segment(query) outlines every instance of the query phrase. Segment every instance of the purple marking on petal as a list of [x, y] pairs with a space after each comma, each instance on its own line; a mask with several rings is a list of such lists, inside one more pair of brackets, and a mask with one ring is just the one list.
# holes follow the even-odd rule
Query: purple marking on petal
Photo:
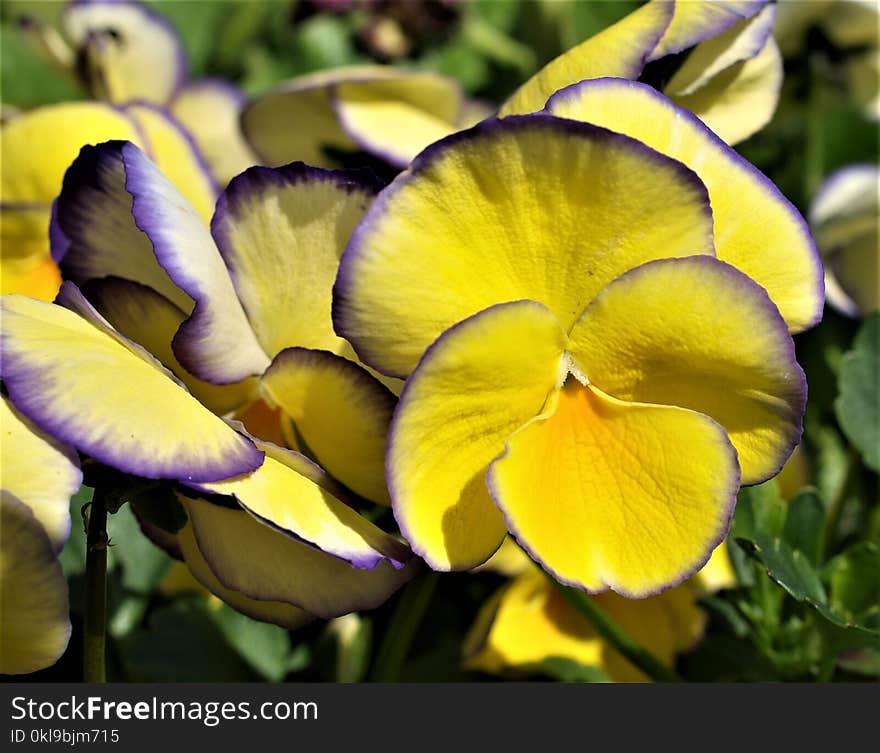
[[[429, 146], [413, 159], [408, 170], [397, 176], [378, 196], [355, 229], [340, 260], [339, 269], [333, 290], [332, 319], [335, 332], [349, 341], [362, 363], [388, 376], [405, 379], [408, 375], [387, 371], [380, 367], [381, 355], [372, 352], [359, 342], [348, 326], [347, 313], [352, 295], [351, 289], [357, 276], [356, 267], [363, 253], [364, 238], [372, 231], [372, 225], [385, 214], [392, 199], [410, 183], [420, 179], [421, 173], [449, 151], [489, 134], [531, 129], [537, 127], [553, 132], [574, 134], [593, 141], [626, 144], [628, 148], [641, 154], [644, 160], [675, 169], [683, 180], [691, 185], [694, 191], [702, 195], [707, 214], [712, 214], [707, 189], [697, 174], [685, 165], [649, 147], [640, 141], [602, 127], [573, 120], [561, 118], [543, 111], [526, 115], [514, 115], [502, 118], [489, 118], [468, 129], [453, 134]], [[552, 212], [554, 208], [548, 207], [547, 211]]]
[[[392, 504], [392, 511], [401, 533], [415, 554], [426, 561], [435, 570], [449, 570], [440, 564], [434, 562], [426, 550], [417, 543], [417, 537], [413, 536], [406, 525], [401, 507], [402, 504], [394, 476], [394, 470], [390, 461], [392, 450], [397, 438], [397, 427], [402, 413], [410, 401], [410, 393], [423, 365], [429, 362], [440, 347], [461, 328], [480, 318], [498, 309], [525, 304], [531, 304], [543, 310], [547, 310], [546, 306], [539, 302], [526, 299], [495, 304], [472, 315], [446, 329], [437, 338], [425, 351], [421, 357], [418, 364], [407, 380], [399, 398], [389, 426], [386, 454], [385, 478]], [[499, 548], [504, 541], [499, 541]], [[482, 563], [474, 563], [474, 567]]]
[[[656, 48], [647, 56], [647, 62], [652, 62], [668, 55], [680, 52], [725, 32], [738, 22], [750, 18], [760, 11], [770, 0], [755, 0], [740, 11], [727, 7], [729, 14], [717, 20], [715, 24], [708, 25], [690, 36], [686, 37], [667, 48], [663, 48], [660, 54], [656, 54]], [[663, 35], [661, 35], [655, 48], [662, 41]]]
[[[158, 467], [148, 458], [141, 456], [135, 458], [121, 453], [112, 438], [98, 438], [83, 440], [81, 427], [89, 422], [86, 415], [59, 416], [51, 404], [47, 404], [45, 392], [41, 387], [47, 377], [38, 359], [33, 359], [26, 353], [10, 349], [10, 332], [6, 327], [0, 334], [0, 376], [6, 385], [10, 399], [17, 409], [43, 431], [103, 463], [119, 470], [146, 478], [165, 478], [182, 481], [215, 481], [250, 472], [262, 465], [264, 454], [246, 437], [239, 435], [236, 448], [230, 451], [230, 457], [211, 461], [204, 459], [177, 467], [168, 464]], [[56, 300], [78, 315], [91, 312], [95, 326], [121, 343], [127, 343], [133, 353], [140, 352], [167, 375], [171, 374], [142, 348], [112, 329], [85, 299], [73, 283], [64, 282]], [[136, 392], [132, 392], [132, 400], [140, 400], [145, 398]]]
[[51, 258], [57, 263], [60, 263], [70, 248], [71, 244], [71, 240], [63, 231], [58, 221], [58, 196], [52, 203], [50, 213], [50, 220], [48, 233], [49, 237]]
[[606, 77], [586, 80], [571, 85], [556, 92], [548, 101], [544, 112], [549, 112], [554, 102], [576, 98], [581, 88], [628, 87], [641, 90], [655, 99], [664, 106], [673, 109], [678, 119], [685, 121], [704, 134], [708, 142], [720, 152], [723, 157], [744, 171], [764, 188], [771, 197], [780, 203], [798, 228], [810, 252], [815, 268], [816, 289], [819, 304], [814, 318], [807, 325], [805, 330], [817, 324], [822, 320], [822, 303], [824, 299], [824, 272], [821, 257], [807, 222], [801, 214], [772, 181], [719, 137], [695, 115], [686, 109], [679, 107], [670, 99], [646, 84], [621, 78]]
[[705, 566], [714, 551], [727, 537], [735, 509], [740, 482], [738, 455], [722, 426], [704, 414], [698, 414], [718, 427], [725, 439], [733, 470], [733, 482], [725, 495], [717, 535], [711, 539], [704, 553], [700, 555], [695, 565], [686, 568], [672, 580], [651, 591], [636, 594], [613, 584], [606, 583], [606, 587], [593, 590], [586, 588], [578, 582], [560, 576], [523, 537], [514, 524], [511, 516], [504, 506], [495, 475], [496, 463], [511, 453], [510, 440], [506, 444], [504, 452], [489, 464], [486, 475], [486, 481], [490, 497], [502, 514], [509, 532], [532, 560], [538, 564], [559, 583], [589, 594], [601, 593], [610, 589], [627, 598], [644, 598], [655, 595], [679, 585]]
[[309, 183], [331, 183], [350, 194], [357, 192], [373, 195], [383, 188], [383, 182], [369, 169], [344, 169], [334, 170], [312, 167], [300, 161], [275, 168], [254, 165], [233, 178], [219, 196], [211, 223], [211, 232], [238, 294], [240, 285], [235, 268], [236, 249], [230, 237], [237, 218], [245, 214], [247, 203], [269, 189]]
[[[122, 111], [128, 115], [130, 119], [136, 121], [136, 117], [128, 113], [129, 108], [140, 107], [151, 111], [165, 119], [168, 125], [176, 131], [187, 144], [200, 170], [211, 188], [214, 198], [219, 194], [220, 188], [207, 161], [189, 130], [167, 109], [154, 103], [143, 100], [134, 100], [126, 103]], [[146, 138], [145, 142], [149, 144], [150, 139]]]

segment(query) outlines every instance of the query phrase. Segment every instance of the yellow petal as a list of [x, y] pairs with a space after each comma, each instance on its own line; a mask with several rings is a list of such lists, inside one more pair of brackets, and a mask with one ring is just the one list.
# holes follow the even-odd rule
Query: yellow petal
[[340, 499], [344, 493], [322, 469], [299, 453], [256, 440], [257, 444], [267, 455], [263, 465], [255, 472], [222, 481], [199, 485], [199, 489], [206, 492], [233, 496], [246, 510], [265, 523], [297, 540], [362, 569], [374, 569], [385, 561], [398, 569], [412, 556], [408, 548], [365, 519]]
[[[112, 139], [125, 139], [137, 142], [141, 140], [134, 123], [121, 112], [107, 105], [95, 102], [76, 102], [39, 107], [2, 125], [0, 140], [0, 202], [0, 244], [4, 261], [10, 258], [44, 258], [49, 246], [47, 232], [49, 225], [51, 203], [59, 193], [64, 173], [83, 145], [97, 143]], [[5, 282], [3, 291], [14, 286], [11, 282]], [[19, 273], [23, 274], [28, 270], [20, 269]]]
[[211, 569], [198, 546], [193, 531], [193, 524], [189, 522], [178, 532], [177, 536], [184, 559], [194, 578], [211, 593], [240, 612], [254, 619], [279, 625], [289, 629], [295, 629], [313, 620], [313, 615], [288, 603], [254, 599], [240, 592], [224, 586]]
[[675, 3], [664, 0], [652, 0], [611, 26], [554, 59], [518, 89], [502, 106], [499, 115], [523, 114], [541, 110], [549, 97], [558, 90], [585, 79], [606, 76], [638, 78], [646, 61], [672, 20]]
[[14, 406], [43, 430], [113, 467], [144, 477], [204, 480], [224, 478], [259, 467], [263, 455], [253, 445], [198, 403], [165, 369], [142, 349], [115, 332], [82, 298], [69, 282], [62, 289], [66, 305], [76, 307], [88, 320], [65, 308], [19, 296], [3, 296], [2, 376]]
[[794, 345], [783, 321], [764, 290], [740, 272], [717, 259], [695, 258], [651, 262], [617, 279], [596, 298], [570, 333], [572, 356], [590, 382], [603, 391], [621, 400], [681, 406], [710, 416], [725, 428], [738, 453], [743, 484], [757, 484], [777, 474], [800, 440], [807, 384], [795, 357]]
[[731, 66], [703, 86], [688, 94], [679, 95], [672, 91], [668, 92], [676, 104], [694, 113], [715, 133], [730, 145], [739, 143], [763, 128], [771, 119], [778, 103], [783, 76], [782, 60], [774, 38], [770, 36], [757, 56]]
[[64, 30], [82, 58], [89, 60], [94, 67], [94, 88], [116, 104], [138, 99], [164, 105], [186, 78], [188, 65], [182, 42], [174, 26], [153, 10], [139, 3], [126, 2], [122, 3], [87, 2], [69, 4], [62, 17]]
[[714, 593], [720, 590], [736, 586], [737, 581], [728, 552], [726, 540], [715, 549], [706, 565], [693, 576], [689, 582], [697, 594], [701, 595]]
[[[596, 633], [594, 629], [564, 598], [542, 573], [531, 568], [529, 572], [517, 578], [483, 607], [466, 643], [466, 667], [498, 674], [506, 670], [531, 671], [549, 658], [563, 658], [601, 669], [615, 682], [645, 682], [648, 678], [625, 659]], [[670, 668], [674, 663], [676, 653], [689, 647], [702, 631], [706, 619], [696, 605], [694, 595], [686, 585], [642, 600], [631, 600], [610, 592], [591, 596], [630, 636]]]
[[30, 509], [47, 533], [55, 551], [59, 551], [70, 532], [70, 499], [79, 488], [82, 481], [79, 460], [74, 450], [42, 432], [15, 410], [5, 397], [0, 400], [0, 484], [0, 488], [13, 495]]
[[192, 135], [209, 165], [218, 184], [223, 187], [235, 176], [258, 161], [244, 139], [239, 121], [239, 117], [245, 98], [240, 90], [225, 81], [212, 79], [190, 83], [176, 95], [171, 105], [171, 112]]
[[125, 111], [136, 123], [146, 137], [151, 157], [159, 169], [192, 205], [198, 214], [205, 222], [209, 221], [213, 213], [217, 196], [217, 186], [209, 169], [191, 136], [168, 112], [152, 105], [138, 103], [126, 107]]
[[214, 385], [194, 377], [181, 366], [172, 349], [173, 337], [186, 317], [183, 311], [166, 298], [147, 286], [117, 277], [106, 277], [90, 281], [84, 288], [86, 296], [99, 312], [119, 333], [142, 346], [182, 381], [197, 400], [218, 415], [224, 415], [242, 406], [256, 396], [257, 379], [249, 379], [236, 384]]
[[794, 333], [808, 328], [821, 319], [823, 296], [821, 265], [806, 223], [797, 211], [770, 181], [708, 130], [695, 118], [649, 87], [633, 82], [610, 79], [583, 83], [556, 94], [548, 104], [548, 110], [559, 116], [587, 121], [631, 136], [694, 169], [708, 187], [714, 217], [716, 257], [738, 267], [766, 289]]
[[278, 168], [253, 167], [234, 179], [220, 198], [212, 225], [212, 233], [228, 268], [249, 321], [264, 351], [273, 357], [286, 347], [297, 346], [328, 350], [342, 354], [351, 355], [351, 348], [332, 330], [331, 313], [332, 289], [341, 256], [351, 233], [371, 203], [377, 187], [366, 174], [355, 171], [328, 171], [297, 163]]
[[516, 428], [538, 414], [557, 381], [566, 338], [553, 314], [545, 307], [529, 300], [491, 307], [447, 331], [430, 348], [405, 387], [392, 424], [387, 457], [387, 476], [397, 522], [412, 547], [436, 570], [467, 569], [484, 562], [500, 545], [505, 535], [504, 523], [488, 494], [484, 476], [489, 462], [503, 451], [505, 440]]
[[547, 304], [567, 331], [590, 300], [613, 278], [648, 259], [712, 253], [711, 218], [704, 186], [690, 170], [621, 135], [541, 114], [490, 120], [430, 147], [375, 201], [352, 238], [342, 260], [334, 292], [333, 312], [336, 331], [351, 342], [362, 361], [386, 374], [403, 377], [413, 369], [422, 353], [446, 328], [493, 304], [525, 298]]
[[298, 541], [259, 521], [243, 511], [218, 506], [202, 500], [188, 500], [186, 506], [198, 547], [215, 576], [226, 587], [242, 593], [252, 599], [280, 602], [300, 607], [322, 618], [331, 618], [354, 611], [374, 608], [386, 600], [394, 591], [414, 574], [417, 560], [404, 569], [396, 569], [386, 562], [370, 570], [359, 569], [340, 559]]
[[356, 152], [363, 149], [402, 167], [423, 148], [433, 141], [454, 131], [462, 110], [462, 95], [457, 82], [435, 74], [404, 70], [389, 66], [365, 65], [334, 68], [294, 79], [257, 98], [242, 113], [242, 125], [247, 139], [265, 165], [276, 166], [299, 160], [315, 166], [332, 167], [338, 162], [329, 152]]
[[509, 577], [520, 575], [533, 567], [533, 563], [512, 537], [507, 536], [499, 548], [486, 562], [474, 569], [474, 572], [490, 571]]
[[509, 529], [521, 545], [559, 580], [593, 592], [608, 588], [636, 599], [677, 584], [701, 567], [727, 532], [740, 482], [736, 455], [723, 429], [706, 416], [676, 407], [621, 402], [571, 378], [549, 403], [546, 411], [510, 437], [505, 454], [491, 464], [487, 478], [492, 497], [504, 513]]
[[71, 630], [68, 614], [68, 594], [67, 583], [48, 536], [29, 508], [4, 489], [0, 494], [0, 673], [9, 674], [29, 673], [51, 666], [61, 657], [67, 647]]
[[47, 301], [53, 300], [61, 286], [61, 275], [58, 266], [44, 250], [36, 258], [18, 259], [0, 258], [0, 294], [20, 294]]
[[679, 0], [675, 5], [674, 15], [662, 38], [651, 53], [649, 60], [655, 60], [666, 55], [678, 52], [724, 32], [739, 21], [750, 17], [762, 9], [768, 0]]
[[361, 81], [340, 81], [334, 88], [333, 105], [341, 126], [347, 135], [367, 152], [381, 157], [394, 166], [404, 167], [428, 145], [456, 131], [462, 107], [462, 92], [453, 80], [430, 73], [410, 73], [385, 80]]
[[291, 348], [280, 352], [263, 376], [261, 383], [271, 398], [293, 421], [306, 446], [318, 461], [332, 476], [363, 497], [381, 504], [390, 504], [384, 473], [386, 439], [396, 399], [390, 391], [358, 365], [324, 351]]

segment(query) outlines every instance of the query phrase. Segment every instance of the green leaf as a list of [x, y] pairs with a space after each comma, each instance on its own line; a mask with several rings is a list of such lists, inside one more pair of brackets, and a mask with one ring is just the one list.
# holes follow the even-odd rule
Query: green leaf
[[854, 341], [853, 349], [844, 356], [840, 371], [839, 384], [840, 395], [835, 404], [838, 420], [846, 436], [859, 449], [866, 465], [876, 471], [880, 471], [880, 313], [875, 313], [864, 322]]
[[757, 532], [753, 539], [740, 538], [736, 541], [754, 558], [766, 568], [767, 575], [797, 601], [811, 606], [836, 628], [846, 631], [834, 641], [838, 644], [880, 646], [880, 631], [867, 626], [857, 624], [832, 610], [829, 605], [826, 593], [818, 574], [806, 557], [800, 552], [793, 549], [782, 539]]
[[740, 488], [730, 534], [735, 538], [742, 538], [752, 539], [757, 532], [772, 535], [780, 535], [784, 524], [786, 513], [786, 506], [780, 495], [775, 478], [760, 485]]
[[82, 98], [83, 93], [74, 81], [58, 70], [35, 50], [14, 23], [4, 21], [0, 26], [0, 88], [4, 104], [22, 107], [32, 107], [45, 104], [78, 99]]
[[804, 489], [794, 497], [788, 505], [787, 515], [783, 531], [783, 539], [795, 550], [802, 552], [813, 566], [820, 564], [823, 548], [823, 544], [825, 520], [825, 510], [824, 505], [816, 489]]
[[853, 622], [878, 624], [877, 617], [880, 612], [880, 547], [876, 542], [863, 541], [851, 547], [833, 559], [826, 567], [829, 583], [831, 608]]
[[279, 682], [286, 676], [291, 663], [291, 650], [288, 632], [279, 626], [254, 620], [224, 605], [219, 608], [210, 610], [212, 619], [229, 644], [247, 664], [263, 678], [272, 682]]
[[123, 661], [133, 680], [152, 682], [222, 682], [251, 681], [254, 676], [247, 666], [231, 647], [213, 619], [203, 599], [198, 598], [178, 601], [155, 611], [150, 620], [149, 627], [138, 631], [123, 643]]

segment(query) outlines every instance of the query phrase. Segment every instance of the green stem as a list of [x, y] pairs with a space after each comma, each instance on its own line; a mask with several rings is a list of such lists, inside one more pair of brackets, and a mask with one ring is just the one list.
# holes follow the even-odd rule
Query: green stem
[[596, 631], [622, 655], [653, 680], [660, 682], [676, 683], [683, 681], [674, 671], [666, 666], [634, 640], [600, 607], [596, 601], [581, 591], [563, 585], [547, 575], [566, 600], [594, 627]]
[[374, 682], [393, 682], [397, 680], [419, 625], [424, 616], [438, 581], [438, 573], [431, 571], [407, 584], [399, 599], [384, 637], [369, 679]]
[[106, 638], [107, 616], [107, 554], [108, 538], [106, 530], [107, 512], [101, 492], [96, 488], [90, 507], [88, 523], [85, 581], [83, 674], [85, 682], [102, 683], [106, 681]]

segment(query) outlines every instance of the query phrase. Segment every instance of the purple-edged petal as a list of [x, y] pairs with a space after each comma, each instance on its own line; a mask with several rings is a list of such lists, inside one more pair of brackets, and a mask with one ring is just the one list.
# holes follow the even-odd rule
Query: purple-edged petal
[[384, 562], [396, 569], [401, 569], [412, 556], [409, 548], [368, 521], [341, 500], [345, 492], [321, 468], [301, 454], [254, 439], [257, 446], [267, 454], [263, 465], [255, 472], [222, 481], [195, 485], [200, 491], [233, 496], [243, 508], [269, 526], [289, 537], [346, 562], [358, 569], [372, 570]]
[[505, 453], [493, 462], [486, 477], [492, 497], [503, 513], [509, 530], [521, 546], [560, 581], [594, 593], [610, 588], [630, 598], [640, 598], [676, 585], [701, 567], [727, 533], [740, 482], [736, 453], [722, 427], [705, 415], [676, 407], [619, 401], [572, 377], [553, 395], [543, 413], [510, 436]]
[[0, 674], [20, 674], [34, 672], [52, 665], [59, 659], [66, 649], [71, 634], [67, 583], [50, 539], [29, 508], [4, 489], [0, 493]]
[[3, 296], [2, 377], [14, 406], [41, 429], [112, 467], [144, 477], [204, 481], [218, 479], [253, 470], [262, 463], [262, 453], [247, 439], [233, 430], [196, 401], [161, 365], [141, 348], [114, 331], [86, 302], [71, 283], [66, 283], [60, 294], [67, 305], [90, 317], [86, 318], [60, 306], [18, 296]]
[[383, 79], [359, 81], [339, 81], [333, 88], [331, 96], [332, 105], [343, 131], [364, 151], [382, 158], [392, 165], [403, 168], [428, 145], [456, 131], [462, 109], [463, 95], [459, 86], [454, 80], [431, 73], [417, 72], [402, 73]]
[[736, 269], [714, 258], [694, 258], [654, 261], [633, 270], [611, 283], [586, 309], [570, 334], [570, 353], [590, 383], [620, 400], [681, 406], [708, 415], [724, 427], [738, 453], [743, 484], [758, 484], [777, 473], [800, 440], [807, 391], [804, 374], [796, 362], [794, 345], [782, 318], [762, 287]]
[[193, 312], [178, 330], [173, 343], [174, 351], [182, 365], [196, 376], [212, 383], [231, 383], [262, 372], [270, 361], [258, 343], [236, 294], [227, 269], [207, 226], [192, 206], [175, 187], [139, 149], [127, 143], [122, 148], [126, 179], [126, 190], [132, 197], [132, 213], [136, 225], [150, 239], [156, 259], [176, 285], [195, 301]]
[[55, 551], [59, 551], [68, 537], [70, 530], [70, 499], [79, 488], [82, 481], [79, 459], [75, 451], [39, 430], [13, 407], [6, 398], [1, 397], [0, 405], [0, 487], [28, 506], [47, 532]]
[[297, 431], [314, 457], [335, 478], [363, 497], [381, 504], [391, 504], [383, 475], [387, 433], [397, 399], [386, 387], [357, 364], [328, 352], [292, 347], [279, 353], [262, 377], [261, 386], [289, 418], [293, 419]]
[[201, 403], [218, 415], [225, 415], [241, 407], [257, 396], [257, 379], [247, 379], [240, 383], [225, 385], [214, 385], [194, 377], [180, 365], [171, 346], [174, 335], [186, 317], [184, 311], [150, 287], [116, 277], [106, 277], [89, 281], [82, 290], [88, 299], [117, 332], [142, 346], [174, 374]]
[[756, 14], [767, 4], [768, 0], [678, 0], [675, 4], [675, 11], [671, 22], [659, 42], [649, 56], [648, 61], [656, 60], [666, 55], [679, 52], [725, 32], [737, 23]]
[[323, 618], [330, 618], [355, 611], [374, 608], [382, 603], [417, 571], [418, 560], [412, 559], [406, 567], [397, 569], [387, 562], [381, 562], [369, 570], [358, 569], [343, 560], [320, 551], [286, 535], [245, 512], [218, 506], [202, 500], [187, 500], [186, 505], [196, 542], [205, 560], [220, 583], [253, 599], [291, 604]]
[[274, 356], [286, 347], [297, 346], [326, 350], [353, 356], [350, 346], [333, 332], [331, 320], [332, 288], [345, 245], [369, 206], [378, 187], [370, 174], [357, 171], [330, 171], [294, 163], [281, 168], [252, 167], [234, 179], [219, 199], [211, 227], [213, 235], [254, 332], [265, 353]]
[[354, 233], [342, 259], [334, 291], [333, 316], [336, 331], [350, 341], [363, 362], [388, 375], [405, 376], [413, 369], [422, 353], [446, 328], [496, 303], [527, 298], [548, 305], [567, 331], [587, 304], [608, 282], [636, 265], [655, 258], [713, 254], [710, 209], [705, 187], [691, 170], [624, 135], [542, 114], [489, 120], [429, 147], [378, 197]]
[[398, 524], [415, 551], [437, 570], [464, 570], [483, 563], [500, 545], [506, 532], [501, 516], [490, 500], [484, 479], [488, 463], [503, 451], [504, 443], [514, 430], [538, 414], [558, 381], [567, 339], [552, 311], [532, 300], [492, 306], [446, 331], [428, 350], [406, 384], [394, 416], [386, 461], [387, 479]]
[[247, 98], [240, 89], [227, 81], [219, 79], [206, 79], [187, 84], [176, 96], [170, 106], [172, 113], [190, 132], [201, 150], [218, 184], [223, 187], [235, 176], [258, 161], [244, 139], [239, 120], [240, 114]]
[[631, 136], [696, 170], [708, 189], [714, 218], [714, 239], [716, 256], [746, 273], [767, 290], [793, 332], [804, 330], [820, 320], [823, 306], [822, 266], [807, 224], [798, 212], [773, 183], [714, 134], [693, 115], [646, 85], [619, 79], [599, 79], [580, 83], [557, 93], [548, 101], [548, 110], [558, 116], [594, 123]]
[[606, 76], [616, 76], [635, 79], [641, 74], [645, 64], [672, 21], [676, 3], [669, 0], [652, 0], [616, 23], [554, 59], [518, 89], [501, 107], [499, 115], [523, 114], [541, 110], [549, 97], [558, 90], [584, 79]]
[[211, 593], [238, 611], [254, 619], [279, 625], [288, 629], [295, 629], [313, 620], [314, 615], [288, 603], [253, 599], [241, 592], [224, 586], [216, 576], [199, 548], [193, 532], [193, 524], [189, 523], [178, 533], [177, 538], [185, 562], [195, 580]]
[[187, 78], [188, 64], [182, 40], [173, 25], [155, 11], [139, 2], [96, 0], [80, 1], [69, 4], [62, 16], [63, 28], [87, 69], [87, 82], [95, 93], [117, 104], [139, 99], [165, 104]]

